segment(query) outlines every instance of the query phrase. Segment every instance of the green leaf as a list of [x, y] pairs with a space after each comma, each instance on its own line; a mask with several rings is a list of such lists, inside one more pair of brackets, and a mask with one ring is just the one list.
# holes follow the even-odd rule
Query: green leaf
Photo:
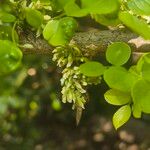
[[143, 20], [138, 18], [135, 16], [134, 16], [127, 12], [120, 12], [119, 14], [119, 18], [124, 24], [135, 32], [137, 33], [146, 39], [150, 39], [150, 28], [148, 24]]
[[109, 103], [113, 105], [123, 105], [129, 103], [131, 99], [131, 97], [129, 93], [124, 92], [113, 89], [108, 90], [104, 95], [105, 99], [108, 103]]
[[35, 28], [39, 28], [43, 22], [43, 18], [44, 20], [43, 16], [40, 11], [34, 9], [28, 8], [26, 10], [26, 19], [29, 25], [30, 25]]
[[128, 121], [131, 115], [131, 109], [129, 105], [124, 105], [126, 106], [123, 106], [119, 109], [117, 111], [113, 116], [113, 124], [116, 130], [119, 128]]
[[6, 40], [0, 40], [0, 63], [1, 61], [0, 66], [0, 76], [3, 75], [8, 74], [17, 69], [21, 63], [22, 57], [22, 53], [20, 49], [14, 44], [10, 41]]
[[137, 76], [137, 78], [140, 78], [141, 77], [140, 73], [137, 69], [137, 67], [138, 66], [134, 65], [129, 68], [129, 72], [135, 76]]
[[95, 21], [105, 26], [116, 26], [122, 22], [118, 19], [118, 15], [114, 15], [114, 16], [111, 14], [99, 15], [95, 14], [97, 15], [93, 14], [91, 15], [94, 20], [95, 18]]
[[86, 10], [82, 9], [73, 1], [69, 2], [71, 3], [67, 3], [67, 5], [65, 5], [64, 9], [67, 15], [67, 16], [80, 17], [86, 16], [88, 13]]
[[131, 53], [131, 49], [126, 43], [122, 42], [116, 42], [108, 46], [106, 53], [106, 58], [108, 62], [114, 65], [119, 66], [123, 65], [124, 64], [129, 60]]
[[135, 104], [139, 104], [138, 105], [142, 111], [146, 113], [150, 113], [150, 83], [145, 81], [146, 80], [142, 80], [142, 79], [138, 81], [137, 81], [133, 87], [132, 92], [131, 90], [132, 99], [133, 97], [133, 101]]
[[59, 20], [52, 20], [48, 22], [43, 31], [43, 35], [46, 40], [48, 40], [49, 44], [54, 45], [52, 46], [64, 45], [68, 43], [72, 37], [77, 27], [77, 23], [73, 18], [69, 17], [64, 17], [66, 18], [63, 18]]
[[65, 5], [64, 9], [67, 15], [70, 16], [79, 17], [86, 16], [88, 14], [106, 14], [111, 13], [117, 10], [119, 6], [118, 1], [116, 0], [106, 0], [108, 1], [104, 0], [81, 0], [81, 7], [77, 5], [78, 4], [74, 1], [76, 0], [73, 0], [69, 2]]
[[150, 81], [150, 53], [146, 53], [148, 54], [144, 54], [140, 59], [137, 64], [137, 69], [141, 74], [144, 79], [148, 81]]
[[136, 104], [134, 103], [132, 108], [133, 114], [134, 117], [137, 118], [141, 118], [142, 112], [140, 105], [137, 103]]
[[0, 19], [2, 22], [11, 23], [9, 22], [14, 22], [16, 19], [17, 18], [13, 15], [9, 13], [1, 12], [0, 13]]
[[[12, 40], [12, 34], [13, 30], [11, 26], [7, 25], [8, 26], [4, 25], [0, 25], [0, 39], [7, 40]], [[16, 31], [14, 31], [14, 37], [16, 42], [18, 42], [19, 39]]]
[[43, 35], [46, 40], [48, 40], [57, 32], [59, 24], [59, 21], [57, 20], [52, 20], [48, 22], [43, 31]]
[[132, 87], [137, 80], [138, 79], [137, 76], [136, 76], [133, 74], [129, 72], [124, 68], [119, 66], [114, 66], [112, 67], [111, 67], [107, 70], [104, 72], [104, 79], [106, 83], [107, 83], [110, 88], [115, 89], [120, 91], [129, 92], [130, 92]]
[[[49, 34], [49, 38], [47, 39], [49, 43], [50, 44], [54, 46], [63, 45], [64, 45], [68, 43], [68, 40], [66, 38], [62, 28], [60, 26], [59, 21], [57, 21], [53, 20], [55, 21], [50, 21], [46, 26], [43, 31], [44, 38], [46, 39], [45, 34]], [[53, 32], [46, 32], [48, 31], [52, 30], [51, 31]], [[56, 24], [57, 26], [54, 25]]]
[[144, 62], [144, 57], [148, 54], [146, 53], [142, 55], [138, 61], [136, 66], [136, 70], [139, 72], [141, 72], [141, 69]]
[[143, 66], [142, 67], [142, 76], [145, 80], [150, 81], [150, 62], [144, 62]]
[[129, 0], [127, 4], [129, 8], [130, 9], [135, 13], [139, 15], [145, 15], [149, 16], [150, 14], [150, 1], [148, 0], [130, 0], [130, 2]]
[[117, 10], [119, 6], [118, 1], [116, 0], [81, 0], [82, 6], [83, 10], [84, 9], [91, 14], [106, 14], [111, 13]]
[[60, 20], [60, 25], [64, 32], [68, 40], [69, 39], [73, 37], [71, 36], [73, 36], [76, 29], [77, 29], [78, 25], [75, 19], [71, 17], [65, 17]]
[[105, 68], [101, 63], [93, 61], [90, 61], [85, 63], [81, 65], [80, 66], [80, 72], [84, 74], [86, 76], [94, 77], [99, 76], [103, 74], [105, 70]]

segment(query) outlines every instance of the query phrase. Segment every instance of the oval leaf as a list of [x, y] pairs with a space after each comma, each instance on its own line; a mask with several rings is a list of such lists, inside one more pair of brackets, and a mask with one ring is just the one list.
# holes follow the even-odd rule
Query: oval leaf
[[117, 129], [119, 128], [128, 121], [131, 115], [131, 109], [129, 105], [124, 105], [126, 106], [123, 106], [119, 109], [117, 111], [113, 116], [113, 124], [116, 130]]
[[106, 53], [106, 58], [108, 62], [114, 65], [119, 66], [124, 64], [129, 60], [131, 53], [131, 49], [126, 43], [122, 42], [116, 42], [108, 46]]
[[148, 81], [150, 81], [150, 53], [146, 53], [148, 54], [144, 54], [140, 59], [137, 64], [137, 69], [141, 74], [144, 79]]
[[66, 12], [67, 16], [80, 17], [86, 16], [88, 13], [86, 10], [82, 9], [73, 1], [72, 1], [68, 3], [67, 3], [64, 8], [65, 12]]
[[0, 40], [0, 63], [1, 61], [0, 66], [0, 75], [4, 75], [9, 73], [17, 69], [19, 66], [21, 62], [22, 57], [22, 53], [20, 49], [14, 44], [10, 41], [6, 40]]
[[142, 67], [142, 76], [145, 80], [150, 81], [150, 63], [148, 62], [144, 62], [143, 66]]
[[117, 15], [118, 12], [114, 14], [109, 14], [103, 15], [93, 14], [91, 15], [94, 20], [95, 18], [95, 21], [105, 26], [116, 26], [122, 22], [118, 19], [118, 13]]
[[91, 62], [87, 62], [81, 65], [80, 66], [80, 72], [84, 74], [86, 76], [94, 77], [99, 76], [103, 74], [105, 70], [105, 68], [101, 63], [93, 61], [89, 61]]
[[142, 112], [140, 105], [137, 103], [136, 104], [134, 103], [132, 108], [133, 116], [136, 118], [141, 118]]
[[35, 28], [39, 28], [40, 27], [42, 23], [44, 18], [43, 17], [40, 11], [33, 9], [29, 8], [27, 9], [26, 10], [26, 19], [29, 25], [30, 25]]
[[123, 105], [129, 103], [131, 99], [131, 97], [129, 93], [124, 92], [113, 89], [108, 90], [104, 95], [105, 99], [108, 103], [109, 103], [113, 105]]
[[43, 31], [43, 35], [46, 40], [49, 40], [57, 31], [59, 25], [59, 21], [57, 20], [52, 20], [48, 22], [45, 27]]
[[14, 37], [16, 42], [18, 42], [19, 39], [16, 31], [15, 30], [14, 31], [12, 27], [7, 25], [8, 26], [2, 25], [0, 25], [0, 39], [7, 40], [12, 40], [12, 32], [14, 32]]
[[0, 19], [2, 22], [11, 23], [9, 22], [14, 22], [16, 19], [17, 18], [13, 15], [9, 13], [1, 12], [0, 13]]
[[88, 14], [106, 14], [111, 13], [115, 11], [119, 8], [119, 4], [117, 0], [106, 0], [108, 1], [104, 0], [81, 0], [81, 7], [76, 4], [75, 0], [72, 0], [66, 4], [64, 8], [65, 11], [68, 16], [81, 17], [86, 16]]
[[147, 54], [148, 53], [144, 53], [140, 58], [137, 63], [136, 68], [137, 71], [140, 72], [141, 72], [142, 66], [145, 60], [144, 60]]
[[133, 74], [129, 72], [124, 68], [122, 67], [116, 66], [114, 67], [115, 66], [111, 67], [107, 70], [104, 73], [104, 79], [106, 83], [107, 83], [110, 88], [116, 89], [120, 91], [129, 92], [130, 92], [132, 87], [137, 80], [138, 79], [137, 76], [136, 76]]
[[134, 103], [139, 105], [140, 109], [144, 112], [146, 113], [150, 113], [150, 83], [145, 81], [146, 80], [141, 80], [137, 81], [133, 88], [131, 92], [133, 100]]
[[87, 10], [87, 12], [89, 12], [91, 14], [106, 14], [111, 13], [117, 10], [119, 6], [118, 1], [119, 0], [81, 0], [82, 8], [83, 9]]
[[43, 35], [46, 40], [48, 40], [49, 44], [54, 45], [52, 46], [64, 45], [68, 43], [72, 37], [77, 27], [77, 23], [76, 20], [70, 17], [65, 17], [59, 20], [52, 20], [48, 22], [43, 31]]

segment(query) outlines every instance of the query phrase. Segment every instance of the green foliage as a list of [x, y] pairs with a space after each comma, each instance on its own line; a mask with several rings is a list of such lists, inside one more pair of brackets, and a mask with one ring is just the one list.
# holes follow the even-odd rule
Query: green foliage
[[75, 0], [65, 1], [67, 0], [63, 1], [65, 0], [61, 1], [58, 1], [58, 3], [63, 5], [65, 12], [68, 16], [79, 17], [86, 16], [88, 14], [107, 14], [113, 12], [118, 9], [119, 5], [118, 6], [118, 1], [116, 0], [106, 0], [108, 1], [102, 0], [82, 0], [80, 1], [81, 5], [81, 7], [77, 4]]
[[16, 19], [17, 18], [13, 15], [9, 13], [1, 12], [0, 13], [0, 17], [1, 21], [7, 23], [14, 22]]
[[28, 8], [26, 10], [26, 19], [29, 25], [30, 25], [35, 28], [39, 28], [41, 25], [43, 21], [43, 16], [40, 11], [34, 9]]
[[[111, 89], [107, 91], [104, 95], [105, 98], [107, 102], [113, 105], [119, 105], [132, 104], [132, 110], [129, 105], [124, 106], [122, 107], [114, 114], [113, 119], [113, 123], [116, 129], [123, 125], [123, 124], [127, 122], [131, 115], [132, 111], [135, 118], [140, 118], [142, 112], [146, 113], [150, 113], [149, 106], [150, 106], [149, 101], [150, 94], [149, 73], [150, 69], [149, 65], [150, 61], [149, 53], [144, 55], [139, 61], [138, 60], [137, 66], [133, 66], [128, 70], [123, 67], [119, 66], [125, 64], [128, 60], [131, 54], [131, 50], [129, 46], [126, 44], [121, 42], [117, 42], [108, 46], [106, 53], [106, 59], [112, 64], [116, 66], [107, 67], [108, 69], [101, 64], [97, 62], [88, 62], [80, 66], [80, 70], [83, 74], [87, 76], [102, 75], [104, 71], [104, 80], [108, 85]], [[103, 67], [104, 69], [105, 70], [101, 71]], [[119, 57], [118, 55], [119, 52]]]
[[70, 2], [66, 4], [64, 8], [65, 12], [67, 15], [67, 16], [78, 17], [82, 17], [87, 15], [88, 13], [85, 9], [81, 9], [75, 2], [76, 1], [70, 1]]
[[104, 74], [104, 78], [105, 82], [110, 86], [108, 87], [115, 89], [126, 92], [130, 92], [133, 85], [136, 81], [137, 80], [136, 76], [126, 70], [125, 68], [121, 67], [111, 66], [113, 67], [111, 67], [107, 70], [106, 70]]
[[141, 75], [145, 80], [150, 81], [150, 76], [149, 75], [150, 71], [149, 67], [150, 69], [150, 53], [146, 53], [148, 54], [143, 55], [138, 62], [137, 66], [137, 70], [142, 73], [141, 74]]
[[22, 57], [22, 53], [20, 49], [13, 43], [9, 41], [5, 40], [0, 40], [0, 62], [1, 60], [0, 66], [1, 70], [0, 68], [0, 77], [1, 75], [5, 75], [9, 73], [10, 73], [15, 70], [20, 66]]
[[133, 99], [134, 105], [138, 105], [138, 110], [146, 113], [150, 113], [150, 99], [149, 101], [150, 93], [150, 83], [145, 81], [145, 80], [142, 79], [142, 80], [137, 81], [135, 85], [134, 85], [132, 90], [131, 92]]
[[94, 20], [95, 18], [95, 21], [105, 26], [116, 26], [120, 24], [121, 22], [118, 17], [118, 12], [113, 13], [115, 14], [109, 13], [111, 14], [98, 15], [100, 14], [95, 15], [93, 14], [91, 15]]
[[142, 73], [142, 77], [146, 80], [150, 81], [150, 75], [149, 77], [150, 72], [149, 67], [150, 69], [150, 63], [146, 62], [145, 62], [142, 67], [142, 71], [141, 71]]
[[126, 43], [120, 42], [116, 42], [108, 46], [106, 53], [106, 58], [108, 62], [114, 65], [118, 66], [122, 65], [126, 63], [130, 57], [131, 53], [131, 49], [130, 48]]
[[73, 35], [77, 27], [77, 23], [76, 22], [73, 18], [69, 17], [64, 17], [66, 18], [63, 18], [59, 20], [52, 20], [48, 22], [43, 31], [43, 35], [46, 40], [48, 40], [49, 43], [54, 46], [63, 45], [67, 44]]
[[113, 105], [123, 105], [129, 103], [131, 101], [131, 97], [129, 93], [120, 91], [113, 89], [108, 90], [104, 95], [105, 99], [108, 103], [109, 103]]
[[124, 105], [126, 106], [123, 106], [119, 109], [117, 111], [114, 115], [113, 118], [113, 122], [115, 129], [117, 129], [127, 122], [129, 119], [131, 115], [131, 109], [129, 105]]
[[105, 69], [105, 67], [100, 63], [92, 61], [88, 62], [87, 62], [81, 65], [80, 66], [80, 72], [84, 74], [86, 76], [93, 77], [100, 76], [104, 73]]
[[6, 25], [8, 26], [2, 25], [0, 25], [0, 39], [6, 40], [10, 40], [11, 42], [12, 38], [12, 32], [14, 32], [14, 38], [17, 43], [19, 39], [18, 40], [18, 35], [16, 31], [12, 29], [14, 28], [11, 27], [11, 25]]
[[83, 10], [84, 8], [88, 13], [93, 14], [107, 14], [113, 12], [118, 9], [118, 1], [116, 0], [106, 0], [108, 1], [102, 0], [81, 0]]
[[[133, 15], [128, 12], [120, 12], [119, 15], [119, 19], [128, 27], [132, 30], [140, 35], [146, 39], [150, 39], [150, 28], [149, 26], [144, 20], [140, 19], [137, 17]], [[143, 30], [138, 30], [141, 29]]]

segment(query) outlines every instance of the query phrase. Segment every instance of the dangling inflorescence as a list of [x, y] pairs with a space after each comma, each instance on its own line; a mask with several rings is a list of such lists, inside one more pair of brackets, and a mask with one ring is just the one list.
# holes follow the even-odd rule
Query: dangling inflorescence
[[63, 68], [61, 81], [62, 91], [61, 90], [62, 96], [62, 102], [64, 103], [68, 102], [69, 103], [73, 103], [73, 107], [72, 108], [77, 110], [77, 115], [78, 113], [78, 111], [84, 109], [85, 107], [84, 108], [87, 98], [86, 89], [87, 85], [92, 84], [96, 84], [100, 83], [101, 79], [101, 77], [95, 77], [97, 78], [89, 77], [88, 77], [82, 74], [81, 73], [79, 68], [80, 64], [86, 62], [88, 59], [82, 55], [81, 51], [73, 44], [69, 44], [69, 45], [65, 47], [63, 46], [56, 47], [53, 51], [53, 61], [57, 62], [57, 65], [62, 68]]

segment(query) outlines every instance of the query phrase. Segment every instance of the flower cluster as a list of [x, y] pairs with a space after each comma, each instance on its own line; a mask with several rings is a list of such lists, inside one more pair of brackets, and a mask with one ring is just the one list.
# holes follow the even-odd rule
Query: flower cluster
[[65, 47], [57, 47], [57, 48], [53, 50], [53, 61], [56, 61], [58, 66], [61, 67], [65, 68], [64, 69], [62, 72], [62, 74], [63, 74], [61, 79], [62, 91], [61, 90], [62, 96], [62, 102], [64, 103], [68, 102], [69, 103], [73, 103], [73, 109], [77, 109], [80, 108], [84, 109], [84, 106], [86, 102], [87, 97], [86, 94], [86, 86], [90, 84], [97, 84], [101, 81], [100, 78], [100, 77], [93, 78], [84, 76], [85, 75], [81, 74], [79, 67], [79, 65], [87, 60], [87, 58], [83, 57], [81, 51], [75, 46], [70, 44], [69, 46]]

